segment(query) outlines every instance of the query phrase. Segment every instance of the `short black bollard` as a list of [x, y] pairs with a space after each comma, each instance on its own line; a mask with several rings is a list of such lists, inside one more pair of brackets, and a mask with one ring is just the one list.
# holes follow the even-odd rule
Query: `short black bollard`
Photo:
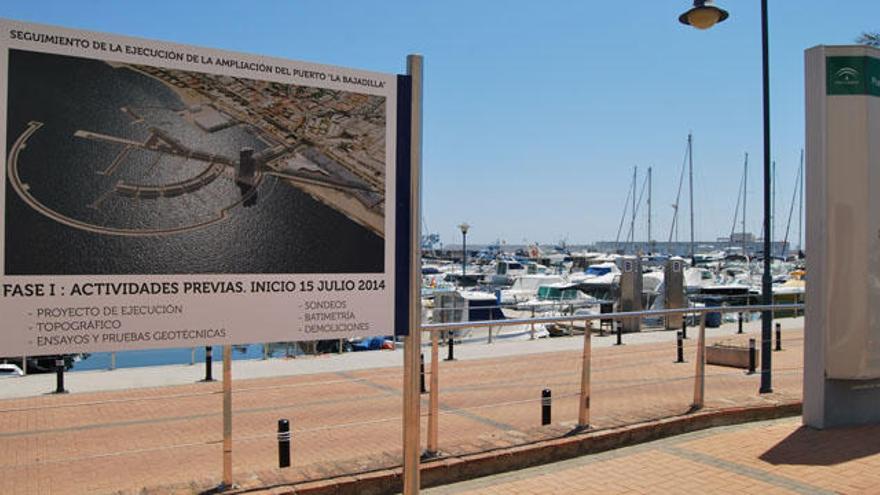
[[622, 326], [623, 328], [622, 322], [617, 322], [616, 337], [616, 341], [615, 345], [623, 345], [622, 338]]
[[684, 363], [683, 350], [683, 336], [681, 331], [677, 331], [677, 358], [676, 363]]
[[64, 386], [64, 359], [55, 359], [56, 375], [56, 389], [53, 394], [64, 394], [68, 393]]
[[738, 329], [737, 333], [742, 335], [743, 331], [743, 313], [738, 313]]
[[551, 389], [542, 389], [542, 398], [541, 402], [542, 408], [542, 426], [549, 425], [551, 422]]
[[455, 360], [454, 355], [454, 335], [452, 331], [450, 331], [448, 335], [449, 335], [448, 342], [448, 354], [446, 359], [444, 360], [449, 361], [453, 361]]
[[780, 323], [776, 323], [775, 327], [775, 331], [776, 341], [775, 351], [782, 351], [781, 330], [781, 324]]
[[278, 448], [279, 468], [285, 468], [290, 466], [290, 442], [291, 438], [289, 422], [287, 419], [280, 419], [278, 422], [278, 430], [277, 434], [278, 442]]
[[756, 369], [756, 348], [755, 339], [749, 339], [749, 367], [748, 374], [754, 374]]
[[420, 392], [423, 394], [427, 392], [425, 382], [425, 373], [424, 356], [423, 352], [420, 356]]
[[682, 338], [684, 339], [688, 339], [687, 333], [688, 325], [687, 321], [688, 315], [683, 315], [682, 326]]
[[206, 354], [205, 355], [205, 377], [203, 382], [210, 382], [214, 381], [212, 374], [212, 358], [213, 360], [212, 351], [212, 346], [206, 346], [205, 349]]

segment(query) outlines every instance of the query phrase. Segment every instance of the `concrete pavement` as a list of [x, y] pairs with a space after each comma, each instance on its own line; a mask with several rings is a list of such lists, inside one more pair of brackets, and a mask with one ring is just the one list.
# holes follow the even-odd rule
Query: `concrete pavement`
[[821, 431], [801, 426], [801, 417], [776, 420], [715, 428], [597, 454], [425, 490], [427, 495], [494, 494], [703, 494], [707, 493], [728, 494], [756, 493], [767, 494], [880, 494], [880, 425]]
[[[0, 493], [195, 493], [217, 485], [221, 471], [221, 396], [219, 383], [195, 383], [199, 369], [181, 385], [149, 386], [150, 380], [182, 380], [177, 366], [157, 369], [70, 373], [69, 387], [75, 392], [62, 396], [34, 394], [0, 400]], [[236, 362], [233, 392], [233, 442], [235, 479], [246, 491], [296, 489], [316, 480], [382, 472], [400, 465], [401, 443], [400, 352], [380, 351], [305, 359]], [[577, 420], [582, 336], [541, 341], [457, 347], [458, 362], [440, 362], [440, 448], [445, 460], [566, 437]], [[592, 362], [591, 426], [598, 430], [686, 415], [693, 397], [694, 338], [685, 343], [686, 364], [675, 363], [674, 333], [626, 335], [627, 346], [613, 346], [612, 337], [595, 338]], [[733, 368], [707, 367], [706, 410], [797, 402], [801, 393], [802, 331], [784, 330], [785, 351], [774, 354], [774, 395], [757, 395], [758, 377]], [[292, 420], [293, 466], [277, 469], [276, 423], [280, 417]], [[540, 426], [540, 391], [545, 388], [553, 389], [553, 424]], [[99, 377], [118, 387], [130, 387], [136, 376], [145, 377], [143, 387], [87, 392], [80, 390]], [[711, 331], [710, 341], [742, 341], [756, 334], [736, 335], [734, 326]], [[0, 387], [7, 391], [41, 377], [6, 380]], [[427, 413], [427, 395], [423, 395], [423, 414]], [[51, 378], [42, 390], [51, 390]]]

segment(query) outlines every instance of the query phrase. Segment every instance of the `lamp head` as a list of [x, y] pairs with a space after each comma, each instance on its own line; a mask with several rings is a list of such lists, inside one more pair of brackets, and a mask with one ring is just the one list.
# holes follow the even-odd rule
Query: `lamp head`
[[470, 227], [470, 225], [465, 222], [459, 225], [459, 229], [461, 230], [462, 234], [466, 234], [468, 231]]
[[714, 5], [713, 0], [694, 0], [693, 7], [679, 17], [679, 21], [683, 24], [692, 26], [698, 29], [705, 30], [727, 19], [729, 15], [728, 12]]

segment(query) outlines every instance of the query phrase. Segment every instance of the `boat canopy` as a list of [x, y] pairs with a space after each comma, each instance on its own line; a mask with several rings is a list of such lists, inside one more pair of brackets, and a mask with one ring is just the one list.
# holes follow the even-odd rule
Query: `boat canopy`
[[565, 284], [560, 284], [556, 285], [545, 285], [538, 288], [537, 299], [544, 300], [565, 301], [574, 300], [578, 298], [579, 291], [575, 285]]
[[614, 265], [611, 263], [601, 263], [603, 264], [592, 265], [587, 268], [585, 272], [587, 275], [600, 276], [606, 275], [612, 271]]
[[468, 317], [467, 321], [493, 321], [506, 319], [506, 317], [503, 313], [497, 302], [494, 298], [492, 299], [468, 299]]

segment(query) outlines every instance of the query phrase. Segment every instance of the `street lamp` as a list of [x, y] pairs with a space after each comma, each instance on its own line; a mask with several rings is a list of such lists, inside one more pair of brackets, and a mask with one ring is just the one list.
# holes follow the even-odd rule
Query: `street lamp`
[[694, 6], [679, 17], [679, 21], [684, 24], [693, 26], [698, 29], [705, 30], [728, 18], [728, 12], [720, 8], [715, 6], [713, 0], [694, 0]]
[[[763, 244], [763, 253], [764, 261], [762, 283], [762, 305], [772, 305], [771, 248], [770, 215], [771, 207], [770, 127], [768, 31], [768, 0], [761, 0], [762, 54], [763, 116], [763, 168], [764, 176], [763, 191], [764, 195]], [[701, 29], [707, 29], [717, 23], [725, 20], [728, 16], [727, 12], [715, 6], [713, 0], [694, 0], [692, 8], [679, 17], [679, 22]], [[761, 380], [760, 393], [772, 393], [771, 372], [771, 363], [772, 313], [765, 310], [762, 314], [761, 361]]]
[[470, 225], [465, 222], [458, 226], [462, 233], [462, 286], [464, 283], [464, 278], [466, 275], [466, 263], [467, 259], [466, 242], [466, 236], [469, 229]]

